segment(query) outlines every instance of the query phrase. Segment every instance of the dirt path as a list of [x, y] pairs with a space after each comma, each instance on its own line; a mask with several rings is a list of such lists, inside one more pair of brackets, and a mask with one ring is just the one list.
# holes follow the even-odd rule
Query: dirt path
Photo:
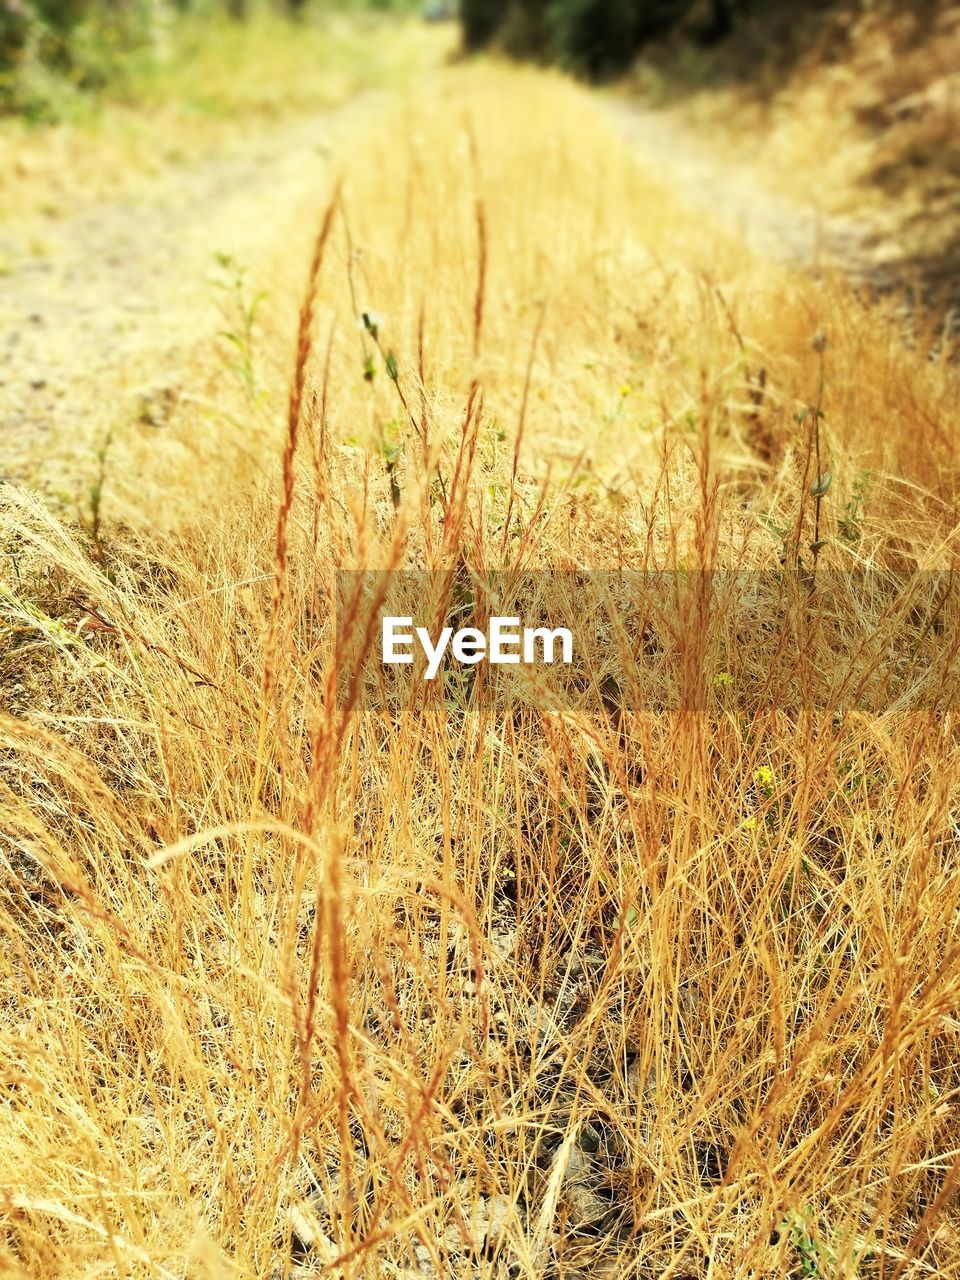
[[766, 185], [752, 167], [733, 163], [699, 141], [693, 133], [668, 115], [615, 99], [606, 100], [616, 130], [631, 145], [641, 164], [670, 179], [685, 201], [707, 213], [724, 228], [740, 236], [751, 249], [784, 264], [813, 269], [830, 264], [838, 266], [854, 281], [884, 287], [892, 283], [892, 273], [883, 263], [877, 232], [869, 223], [828, 215], [813, 205], [785, 197]]
[[739, 237], [751, 249], [785, 265], [811, 271], [837, 269], [871, 296], [894, 292], [900, 299], [901, 314], [909, 326], [918, 315], [930, 316], [954, 335], [960, 335], [960, 258], [950, 237], [926, 241], [905, 211], [892, 200], [881, 206], [870, 200], [856, 216], [839, 216], [777, 190], [757, 166], [736, 162], [704, 143], [689, 126], [665, 113], [608, 96], [605, 103], [616, 130], [632, 147], [642, 165], [668, 179], [684, 200]]
[[[198, 352], [221, 324], [212, 283], [218, 252], [260, 269], [282, 252], [291, 227], [318, 198], [327, 175], [329, 150], [361, 104], [359, 99], [338, 111], [285, 124], [236, 141], [226, 152], [165, 169], [134, 195], [89, 205], [60, 218], [50, 217], [0, 229], [0, 257], [5, 269], [0, 282], [0, 478], [39, 485], [50, 497], [68, 502], [89, 477], [94, 451], [108, 429], [133, 420], [146, 429], [160, 427], [180, 397], [195, 388]], [[302, 255], [287, 254], [292, 272], [300, 266]]]

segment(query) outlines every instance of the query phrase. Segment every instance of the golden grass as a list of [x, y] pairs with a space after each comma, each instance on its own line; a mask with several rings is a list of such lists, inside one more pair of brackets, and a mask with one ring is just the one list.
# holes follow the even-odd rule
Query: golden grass
[[[952, 564], [956, 529], [955, 370], [907, 349], [881, 312], [863, 310], [839, 282], [815, 284], [752, 260], [633, 165], [586, 93], [541, 73], [479, 68], [446, 73], [356, 128], [341, 158], [343, 187], [316, 248], [287, 403], [250, 468], [251, 441], [225, 431], [200, 475], [168, 477], [205, 493], [192, 519], [170, 535], [133, 520], [105, 531], [99, 551], [20, 493], [5, 490], [0, 815], [3, 1028], [0, 1032], [0, 1259], [8, 1273], [35, 1276], [414, 1276], [958, 1276], [957, 1246], [958, 744], [953, 714], [803, 719], [635, 715], [620, 730], [583, 716], [497, 715], [492, 703], [340, 718], [334, 699], [332, 600], [339, 567], [776, 565], [775, 524], [810, 537], [809, 422], [796, 414], [817, 400], [818, 330], [828, 337], [822, 447], [835, 481], [824, 504], [825, 564]], [[862, 468], [872, 473], [854, 541], [838, 538], [837, 523]], [[377, 342], [357, 321], [376, 312]]]

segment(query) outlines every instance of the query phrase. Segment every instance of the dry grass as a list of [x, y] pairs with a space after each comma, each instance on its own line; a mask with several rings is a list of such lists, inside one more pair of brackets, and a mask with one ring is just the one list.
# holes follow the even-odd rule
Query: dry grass
[[734, 39], [707, 53], [682, 44], [640, 63], [635, 84], [662, 100], [673, 99], [677, 110], [710, 147], [753, 168], [767, 185], [831, 214], [854, 219], [875, 238], [877, 266], [894, 266], [925, 283], [928, 297], [944, 290], [946, 303], [956, 308], [958, 282], [955, 229], [960, 209], [960, 11], [947, 0], [912, 7], [880, 2], [841, 4], [804, 17], [785, 8], [759, 12]]
[[[619, 730], [581, 715], [501, 714], [487, 704], [341, 717], [334, 700], [332, 603], [338, 567], [775, 565], [782, 548], [769, 523], [810, 536], [809, 421], [795, 419], [818, 395], [817, 330], [828, 335], [821, 447], [835, 480], [823, 508], [823, 565], [892, 562], [907, 570], [956, 560], [956, 371], [908, 351], [880, 312], [864, 312], [839, 283], [815, 285], [747, 259], [631, 164], [584, 93], [544, 74], [476, 69], [438, 78], [353, 135], [303, 304], [289, 407], [251, 477], [248, 441], [224, 436], [205, 469], [205, 503], [175, 535], [115, 523], [96, 550], [19, 492], [4, 491], [3, 685], [11, 713], [0, 723], [1, 995], [0, 1263], [21, 1276], [368, 1276], [960, 1276], [956, 1206], [960, 749], [953, 714], [824, 719], [634, 716]], [[862, 469], [872, 473], [853, 540], [837, 534]], [[375, 337], [357, 324], [361, 311], [380, 314]]]

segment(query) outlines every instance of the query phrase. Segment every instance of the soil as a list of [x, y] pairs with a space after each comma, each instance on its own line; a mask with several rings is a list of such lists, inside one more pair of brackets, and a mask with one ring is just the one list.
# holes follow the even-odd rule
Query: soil
[[40, 488], [48, 498], [65, 502], [75, 497], [78, 478], [88, 483], [96, 451], [111, 428], [132, 422], [145, 432], [162, 427], [177, 405], [203, 384], [203, 367], [209, 364], [211, 340], [224, 325], [214, 280], [234, 270], [218, 264], [218, 254], [255, 269], [249, 288], [257, 288], [290, 241], [284, 239], [293, 222], [318, 202], [328, 176], [330, 149], [360, 103], [356, 101], [341, 110], [275, 126], [220, 152], [169, 166], [115, 198], [79, 202], [70, 212], [29, 218], [0, 230], [0, 479]]

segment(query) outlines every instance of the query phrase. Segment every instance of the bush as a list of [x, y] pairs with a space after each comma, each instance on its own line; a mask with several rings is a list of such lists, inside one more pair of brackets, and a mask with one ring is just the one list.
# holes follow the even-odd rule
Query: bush
[[461, 20], [465, 45], [467, 49], [474, 50], [484, 47], [492, 41], [501, 25], [504, 18], [504, 6], [501, 0], [461, 0]]
[[30, 21], [30, 14], [21, 0], [0, 0], [0, 71], [17, 61], [26, 45], [29, 33]]
[[540, 61], [550, 60], [552, 54], [547, 26], [547, 4], [542, 0], [526, 0], [526, 2], [511, 5], [497, 33], [497, 42], [509, 54], [519, 57], [532, 57]]
[[40, 20], [51, 29], [64, 32], [69, 32], [85, 19], [94, 15], [97, 8], [106, 8], [98, 5], [95, 0], [32, 0], [32, 7]]
[[582, 68], [593, 76], [624, 66], [631, 58], [638, 45], [638, 35], [642, 22], [642, 11], [647, 7], [632, 0], [557, 0], [549, 6], [547, 18], [550, 46], [559, 61]]
[[101, 88], [117, 77], [124, 53], [152, 46], [167, 12], [165, 0], [124, 0], [123, 4], [102, 0], [0, 0], [0, 111], [17, 112], [37, 120], [58, 118], [71, 112], [84, 92]]
[[465, 47], [472, 50], [496, 42], [511, 53], [544, 57], [596, 76], [621, 69], [630, 62], [643, 42], [675, 25], [693, 6], [693, 0], [515, 0], [505, 5], [497, 0], [463, 0], [461, 11]]

